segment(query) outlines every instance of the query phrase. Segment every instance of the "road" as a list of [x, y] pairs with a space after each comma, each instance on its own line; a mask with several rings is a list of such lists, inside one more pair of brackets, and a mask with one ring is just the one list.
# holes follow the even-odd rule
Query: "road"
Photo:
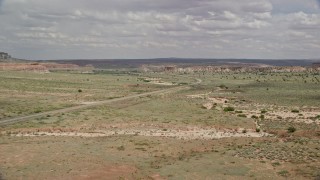
[[[32, 118], [36, 118], [44, 116], [51, 115], [59, 113], [64, 113], [78, 110], [83, 109], [85, 109], [101, 105], [108, 104], [115, 102], [131, 99], [139, 97], [142, 97], [150, 95], [165, 93], [167, 93], [175, 91], [182, 89], [188, 88], [188, 86], [180, 86], [176, 87], [166, 89], [150, 92], [123, 97], [119, 98], [93, 102], [89, 104], [80, 105], [62, 109], [40, 113], [25, 116], [12, 118], [10, 119], [0, 120], [0, 126], [2, 126], [30, 120]], [[198, 79], [196, 84], [199, 83]]]

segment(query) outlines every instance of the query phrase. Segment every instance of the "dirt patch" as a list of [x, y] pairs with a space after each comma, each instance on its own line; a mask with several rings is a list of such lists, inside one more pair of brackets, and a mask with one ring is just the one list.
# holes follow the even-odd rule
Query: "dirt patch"
[[173, 83], [169, 82], [165, 82], [160, 79], [162, 78], [144, 78], [145, 83], [146, 82], [150, 82], [148, 83], [160, 85], [170, 86], [175, 85]]
[[137, 171], [137, 168], [127, 165], [122, 165], [114, 166], [108, 165], [110, 166], [105, 166], [100, 169], [92, 170], [94, 171], [85, 172], [71, 178], [71, 179], [88, 180], [95, 179], [97, 180], [102, 179], [100, 180], [107, 179], [133, 179], [135, 178], [131, 175]]
[[32, 132], [28, 131], [28, 132], [19, 131], [11, 132], [6, 132], [6, 134], [10, 134], [11, 136], [24, 137], [47, 136], [77, 137], [86, 137], [91, 138], [98, 137], [121, 136], [121, 135], [130, 136], [139, 136], [156, 137], [160, 137], [173, 138], [185, 140], [206, 139], [206, 140], [236, 137], [255, 137], [255, 138], [271, 136], [272, 135], [262, 132], [255, 132], [255, 130], [250, 129], [246, 129], [240, 128], [232, 130], [230, 129], [218, 130], [214, 128], [210, 129], [206, 129], [196, 128], [190, 130], [170, 129], [145, 128], [134, 128], [136, 129], [130, 128], [132, 129], [124, 129], [104, 130], [89, 132], [64, 131], [63, 132], [50, 130], [51, 131], [39, 131], [39, 130]]
[[208, 109], [209, 110], [213, 108], [213, 103], [209, 102], [202, 104], [202, 106], [204, 109]]
[[223, 104], [229, 101], [230, 100], [224, 97], [210, 97], [210, 94], [213, 92], [211, 92], [204, 94], [188, 95], [187, 94], [187, 98], [196, 99], [194, 98], [202, 99], [206, 99], [214, 104]]

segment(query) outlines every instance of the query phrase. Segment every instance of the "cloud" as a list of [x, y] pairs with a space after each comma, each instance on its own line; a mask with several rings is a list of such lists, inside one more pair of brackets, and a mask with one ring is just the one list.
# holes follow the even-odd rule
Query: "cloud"
[[21, 58], [39, 59], [84, 58], [134, 58], [157, 57], [205, 57], [218, 58], [222, 57], [265, 58], [279, 58], [320, 57], [319, 52], [315, 45], [320, 43], [320, 38], [318, 33], [320, 16], [319, 11], [314, 9], [316, 1], [310, 1], [303, 3], [299, 0], [256, 0], [228, 0], [163, 0], [159, 1], [141, 0], [110, 0], [106, 1], [96, 0], [89, 1], [85, 0], [9, 0], [3, 6], [0, 21], [3, 26], [0, 30], [0, 49]]
[[320, 0], [316, 0], [316, 3], [317, 1], [319, 8], [320, 6]]

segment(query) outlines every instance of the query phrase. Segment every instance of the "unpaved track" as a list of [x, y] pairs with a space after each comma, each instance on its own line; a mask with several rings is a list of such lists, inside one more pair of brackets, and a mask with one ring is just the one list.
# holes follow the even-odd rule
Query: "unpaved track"
[[150, 92], [134, 95], [124, 97], [120, 98], [113, 99], [102, 101], [93, 102], [89, 104], [85, 104], [71, 107], [58, 110], [51, 111], [30, 115], [19, 117], [12, 118], [10, 119], [0, 120], [0, 126], [2, 126], [12, 124], [19, 122], [26, 121], [30, 120], [31, 118], [35, 118], [43, 116], [56, 114], [59, 113], [64, 113], [78, 110], [83, 109], [91, 108], [92, 107], [102, 105], [111, 103], [121, 101], [145, 96], [171, 92], [176, 91], [183, 89], [188, 88], [188, 86], [177, 86], [179, 87], [175, 87], [167, 89]]

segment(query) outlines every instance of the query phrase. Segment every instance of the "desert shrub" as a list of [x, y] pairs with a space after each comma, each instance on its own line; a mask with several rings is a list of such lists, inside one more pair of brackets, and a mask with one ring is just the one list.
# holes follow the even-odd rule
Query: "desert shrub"
[[33, 112], [35, 113], [40, 113], [41, 111], [42, 110], [38, 109]]
[[246, 118], [247, 116], [244, 114], [238, 114], [238, 117], [242, 117]]
[[78, 92], [81, 93], [82, 91], [83, 90], [79, 89]]
[[122, 151], [126, 150], [125, 149], [125, 147], [124, 146], [121, 146], [117, 147], [117, 150]]
[[289, 172], [285, 170], [283, 170], [277, 173], [282, 176], [287, 176]]
[[236, 109], [233, 107], [225, 107], [224, 110], [225, 112], [234, 111]]
[[300, 111], [296, 109], [294, 109], [290, 112], [295, 113], [299, 113]]
[[267, 111], [268, 110], [261, 110], [261, 114], [265, 114]]
[[266, 117], [264, 115], [260, 115], [260, 118], [263, 119]]
[[292, 133], [296, 131], [296, 128], [292, 126], [291, 126], [286, 130], [290, 133]]
[[260, 132], [261, 131], [260, 128], [256, 128], [256, 132]]
[[248, 130], [244, 129], [243, 128], [242, 133], [247, 133], [247, 131]]
[[251, 118], [256, 119], [258, 119], [258, 116], [254, 115], [252, 115]]
[[272, 163], [272, 166], [280, 166], [280, 163], [279, 162], [276, 162]]
[[243, 111], [234, 111], [237, 113], [243, 113]]

